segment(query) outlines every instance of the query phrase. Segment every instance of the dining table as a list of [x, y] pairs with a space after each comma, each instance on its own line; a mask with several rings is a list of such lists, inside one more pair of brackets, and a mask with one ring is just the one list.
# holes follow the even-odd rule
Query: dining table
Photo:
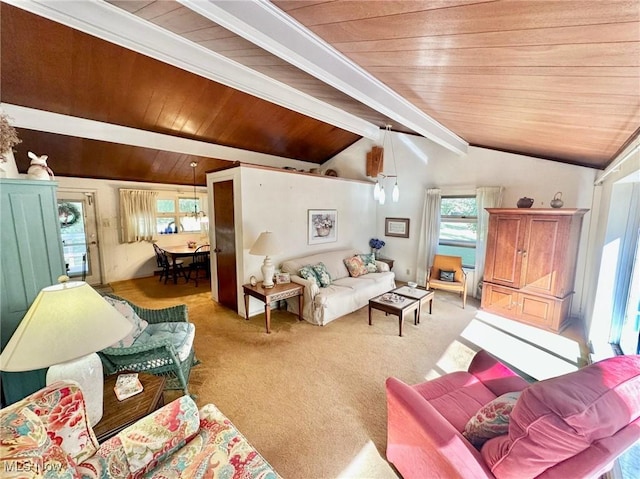
[[172, 266], [172, 273], [174, 284], [178, 283], [177, 282], [177, 273], [176, 260], [183, 257], [190, 257], [194, 254], [195, 250], [199, 247], [208, 244], [206, 243], [197, 243], [195, 246], [191, 247], [185, 244], [180, 245], [166, 246], [162, 247], [166, 254], [171, 258]]

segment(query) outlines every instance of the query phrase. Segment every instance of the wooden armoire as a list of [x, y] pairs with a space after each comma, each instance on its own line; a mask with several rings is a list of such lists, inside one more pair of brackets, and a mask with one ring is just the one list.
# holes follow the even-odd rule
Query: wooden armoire
[[489, 223], [481, 306], [483, 310], [508, 318], [556, 332], [560, 331], [567, 325], [574, 285], [577, 257], [583, 218], [588, 209], [548, 209], [488, 208]]
[[[0, 216], [3, 220], [0, 232], [0, 330], [1, 348], [5, 346], [41, 289], [58, 283], [58, 276], [65, 274], [65, 266], [56, 198], [57, 182], [20, 179], [0, 179]], [[2, 386], [2, 405], [8, 405], [45, 386], [46, 368], [34, 371], [19, 373], [1, 372]], [[52, 343], [52, 348], [57, 346]]]

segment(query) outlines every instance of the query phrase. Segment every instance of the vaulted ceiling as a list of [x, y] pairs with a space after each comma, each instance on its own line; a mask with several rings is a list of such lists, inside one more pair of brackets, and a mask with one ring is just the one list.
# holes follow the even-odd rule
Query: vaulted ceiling
[[[24, 148], [55, 156], [56, 172], [61, 175], [189, 184], [192, 178], [189, 162], [198, 161], [198, 182], [204, 185], [204, 172], [227, 164], [225, 153], [215, 157], [187, 149], [161, 146], [150, 137], [145, 142], [125, 140], [130, 132], [149, 132], [252, 152], [265, 158], [283, 157], [321, 164], [362, 137], [377, 139], [380, 129], [390, 123], [395, 130], [424, 136], [461, 155], [468, 144], [602, 169], [638, 134], [640, 124], [640, 1], [513, 0], [289, 1], [183, 1], [23, 2], [12, 0], [1, 5], [1, 91], [3, 107], [16, 117]], [[87, 119], [122, 128], [108, 137], [83, 132], [96, 130]], [[20, 171], [27, 171], [28, 158], [18, 145], [17, 160]], [[51, 113], [74, 117], [74, 127], [64, 127], [65, 121]]]

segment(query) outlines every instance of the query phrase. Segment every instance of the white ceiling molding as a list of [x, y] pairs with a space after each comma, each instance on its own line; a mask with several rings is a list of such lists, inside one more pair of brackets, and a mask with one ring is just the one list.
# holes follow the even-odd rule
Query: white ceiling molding
[[210, 0], [205, 2], [200, 0], [177, 0], [182, 4], [239, 35], [275, 55], [357, 100], [395, 120], [440, 145], [458, 154], [467, 154], [468, 143], [423, 112], [325, 42], [291, 17], [266, 0], [239, 1]]
[[1, 103], [0, 106], [11, 119], [11, 124], [16, 127], [58, 134], [166, 151], [231, 161], [237, 161], [259, 165], [275, 167], [281, 167], [288, 166], [300, 169], [308, 169], [319, 165], [313, 163], [224, 146], [142, 130], [40, 110], [5, 103]]
[[2, 0], [17, 7], [134, 51], [289, 109], [361, 136], [375, 140], [379, 138], [380, 131], [378, 126], [295, 89], [159, 27], [106, 2], [79, 0], [60, 1], [42, 0]]

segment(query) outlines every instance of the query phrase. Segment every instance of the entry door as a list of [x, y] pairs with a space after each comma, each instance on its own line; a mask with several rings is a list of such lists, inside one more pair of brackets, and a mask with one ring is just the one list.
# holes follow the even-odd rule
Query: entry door
[[57, 195], [58, 199], [58, 213], [61, 229], [61, 236], [65, 261], [67, 269], [67, 275], [76, 280], [83, 280], [92, 285], [101, 284], [102, 280], [95, 208], [95, 198], [93, 193], [74, 192], [59, 190]]
[[238, 310], [235, 235], [233, 185], [233, 180], [227, 180], [213, 183], [215, 249], [213, 251], [216, 255], [216, 265], [218, 296], [218, 302], [223, 305], [237, 312]]

